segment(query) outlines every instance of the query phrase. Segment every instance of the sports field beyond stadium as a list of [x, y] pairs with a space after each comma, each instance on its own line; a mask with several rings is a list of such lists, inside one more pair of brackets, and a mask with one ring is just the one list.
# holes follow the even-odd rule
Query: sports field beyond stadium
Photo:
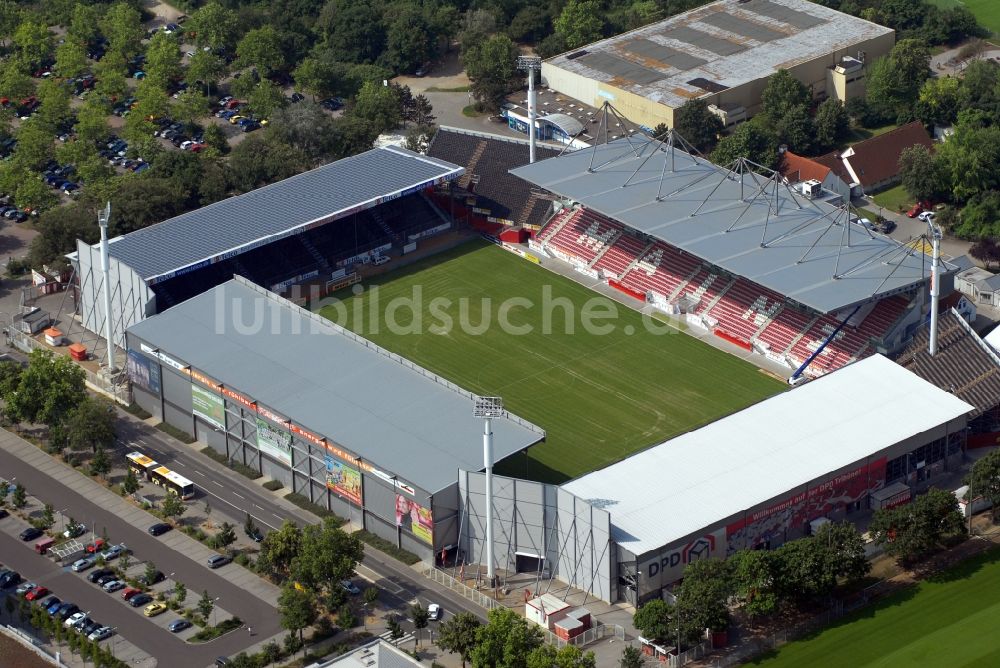
[[955, 6], [964, 6], [970, 10], [976, 18], [978, 22], [988, 29], [993, 32], [994, 37], [1000, 34], [1000, 3], [996, 0], [931, 0], [931, 3], [943, 8], [947, 8]]
[[[324, 306], [321, 313], [384, 347], [418, 363], [469, 390], [482, 395], [501, 395], [508, 409], [547, 430], [546, 442], [532, 449], [527, 467], [503, 472], [551, 482], [561, 482], [612, 463], [636, 451], [740, 409], [783, 390], [783, 385], [748, 363], [638, 313], [565, 278], [534, 265], [499, 248], [476, 241], [389, 273], [367, 286], [363, 295], [346, 295], [340, 307]], [[615, 311], [600, 322], [601, 332], [586, 324], [588, 307], [592, 313]], [[404, 299], [414, 299], [414, 309], [406, 308]], [[412, 334], [398, 331], [400, 327], [413, 329]], [[479, 446], [474, 437], [469, 447]]]
[[875, 605], [843, 619], [831, 627], [807, 639], [788, 644], [772, 655], [753, 663], [767, 668], [800, 667], [862, 668], [941, 667], [955, 668], [1000, 666], [1000, 644], [996, 627], [1000, 618], [1000, 549], [995, 548], [915, 587], [886, 598]]

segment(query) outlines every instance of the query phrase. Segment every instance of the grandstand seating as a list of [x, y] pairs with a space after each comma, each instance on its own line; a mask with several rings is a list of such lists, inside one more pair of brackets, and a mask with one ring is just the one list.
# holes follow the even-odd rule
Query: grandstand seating
[[584, 209], [578, 209], [571, 213], [569, 219], [546, 243], [568, 255], [575, 257], [588, 265], [594, 260], [597, 255], [623, 231], [623, 227], [615, 222]]
[[760, 328], [771, 321], [781, 310], [784, 299], [771, 291], [741, 279], [736, 282], [707, 314], [718, 322], [717, 327], [729, 334], [749, 343]]
[[631, 263], [641, 254], [648, 244], [629, 234], [622, 234], [607, 250], [601, 258], [594, 264], [594, 268], [608, 272], [619, 278], [623, 276]]
[[638, 264], [621, 279], [625, 286], [640, 292], [654, 291], [668, 299], [700, 265], [700, 261], [693, 256], [683, 253], [660, 242], [656, 242], [641, 258]]

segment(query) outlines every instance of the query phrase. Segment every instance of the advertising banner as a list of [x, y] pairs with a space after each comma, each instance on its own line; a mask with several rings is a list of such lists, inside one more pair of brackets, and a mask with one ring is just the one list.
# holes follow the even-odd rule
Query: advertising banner
[[256, 421], [257, 427], [257, 444], [260, 451], [291, 466], [291, 445], [292, 437], [290, 433], [283, 428], [274, 426], [258, 417]]
[[397, 525], [408, 531], [429, 544], [433, 544], [433, 523], [431, 511], [408, 499], [400, 494], [396, 494], [396, 517]]
[[325, 460], [327, 472], [326, 483], [327, 487], [336, 493], [351, 500], [355, 504], [362, 505], [361, 488], [361, 476], [358, 470], [334, 459], [331, 455], [327, 454]]
[[695, 560], [713, 558], [725, 558], [727, 552], [726, 529], [719, 529], [698, 537], [683, 545], [677, 545], [658, 554], [652, 559], [642, 564], [640, 570], [644, 577], [640, 594], [659, 589], [680, 579], [686, 566]]
[[225, 429], [224, 404], [222, 397], [211, 390], [192, 383], [192, 409], [194, 414], [209, 423], [221, 429]]
[[147, 358], [141, 354], [132, 350], [128, 350], [127, 369], [128, 375], [132, 383], [155, 395], [159, 395], [161, 390], [160, 383], [160, 370], [158, 364], [154, 364]]
[[868, 464], [846, 472], [773, 505], [748, 514], [745, 519], [726, 526], [730, 552], [745, 548], [749, 549], [783, 535], [787, 529], [800, 528], [812, 520], [825, 516], [833, 511], [865, 499], [868, 495], [884, 486], [886, 458], [881, 458]]

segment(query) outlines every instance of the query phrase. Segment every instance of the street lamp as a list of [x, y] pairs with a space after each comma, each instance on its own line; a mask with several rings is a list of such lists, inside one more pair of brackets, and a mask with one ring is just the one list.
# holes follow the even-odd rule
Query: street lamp
[[213, 599], [212, 620], [212, 626], [216, 626], [216, 619], [217, 605], [222, 596], [220, 596]]
[[501, 397], [475, 396], [474, 415], [484, 420], [483, 447], [486, 493], [486, 536], [487, 576], [490, 588], [495, 587], [493, 528], [493, 492], [492, 477], [493, 455], [493, 435], [491, 425], [491, 419], [505, 416]]
[[932, 243], [932, 255], [931, 276], [930, 297], [931, 301], [929, 347], [929, 355], [933, 357], [937, 351], [938, 307], [938, 297], [940, 292], [939, 283], [939, 266], [940, 244], [942, 236], [942, 231], [940, 227], [934, 224], [932, 216], [928, 214], [927, 221], [929, 233]]
[[528, 76], [528, 103], [529, 127], [528, 131], [529, 135], [529, 162], [534, 164], [536, 157], [536, 130], [535, 126], [536, 112], [536, 99], [534, 86], [535, 72], [540, 70], [541, 66], [541, 58], [536, 56], [519, 56], [517, 60], [517, 65], [518, 69], [526, 71]]

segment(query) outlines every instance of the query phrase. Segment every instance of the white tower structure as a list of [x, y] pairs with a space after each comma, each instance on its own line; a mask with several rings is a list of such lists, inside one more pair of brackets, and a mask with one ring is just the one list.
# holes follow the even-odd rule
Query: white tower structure
[[492, 477], [493, 455], [493, 436], [491, 424], [492, 418], [502, 418], [505, 414], [501, 397], [486, 397], [476, 396], [473, 415], [484, 419], [483, 443], [483, 453], [485, 473], [486, 495], [486, 535], [485, 539], [486, 547], [487, 575], [490, 588], [496, 585], [493, 533], [493, 490]]

